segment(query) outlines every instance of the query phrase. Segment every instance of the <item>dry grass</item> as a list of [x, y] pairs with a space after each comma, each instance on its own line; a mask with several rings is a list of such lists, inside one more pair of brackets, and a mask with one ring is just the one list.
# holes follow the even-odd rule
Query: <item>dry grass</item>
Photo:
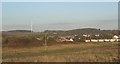
[[3, 62], [110, 62], [117, 61], [118, 57], [118, 43], [116, 42], [110, 42], [106, 43], [88, 43], [72, 44], [66, 44], [47, 46], [47, 50], [45, 52], [44, 46], [40, 47], [26, 48], [19, 48], [15, 49], [13, 48], [6, 48], [8, 47], [3, 48]]

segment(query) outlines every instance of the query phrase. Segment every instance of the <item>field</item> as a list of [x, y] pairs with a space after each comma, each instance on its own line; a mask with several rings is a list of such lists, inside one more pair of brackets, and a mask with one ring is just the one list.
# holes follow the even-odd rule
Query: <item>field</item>
[[76, 43], [72, 44], [74, 43], [66, 44], [59, 44], [48, 46], [47, 45], [45, 50], [45, 46], [34, 47], [26, 48], [15, 48], [3, 47], [3, 52], [2, 50], [3, 56], [2, 54], [3, 58], [2, 56], [3, 60], [3, 62], [113, 62], [118, 61], [119, 56], [118, 55], [118, 42], [107, 42], [99, 43], [101, 42], [97, 43], [87, 43], [84, 42], [80, 43]]

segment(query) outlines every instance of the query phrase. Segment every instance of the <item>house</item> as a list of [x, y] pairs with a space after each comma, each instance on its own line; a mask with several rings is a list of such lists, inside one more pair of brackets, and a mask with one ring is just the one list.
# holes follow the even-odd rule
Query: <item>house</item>
[[104, 39], [100, 39], [97, 41], [101, 42], [104, 42]]
[[71, 37], [70, 40], [72, 43], [74, 41]]
[[116, 35], [115, 36], [114, 34], [113, 39], [118, 39], [120, 37]]
[[85, 40], [85, 42], [90, 42], [90, 40]]
[[67, 36], [68, 37], [60, 37], [59, 41], [62, 42], [73, 42], [74, 41], [73, 38], [71, 38]]
[[110, 39], [110, 42], [115, 42], [117, 40], [115, 39]]
[[95, 39], [91, 39], [91, 42], [97, 42], [99, 41]]
[[110, 39], [106, 39], [103, 41], [107, 42], [110, 42]]
[[112, 37], [112, 40], [114, 40], [114, 42], [118, 42], [119, 40], [119, 36], [115, 35]]

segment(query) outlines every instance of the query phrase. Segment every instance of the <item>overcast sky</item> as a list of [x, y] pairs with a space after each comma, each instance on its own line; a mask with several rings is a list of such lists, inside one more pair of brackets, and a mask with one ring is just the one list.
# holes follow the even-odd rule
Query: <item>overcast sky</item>
[[66, 30], [73, 29], [90, 28], [107, 29], [113, 30], [118, 28], [118, 23], [117, 19], [118, 15], [118, 7], [117, 2], [13, 2], [3, 2], [2, 5], [2, 20], [3, 30], [10, 30], [19, 29], [17, 30], [28, 29], [29, 31], [30, 27], [30, 23], [32, 22], [33, 26], [33, 30], [36, 31], [53, 30]]

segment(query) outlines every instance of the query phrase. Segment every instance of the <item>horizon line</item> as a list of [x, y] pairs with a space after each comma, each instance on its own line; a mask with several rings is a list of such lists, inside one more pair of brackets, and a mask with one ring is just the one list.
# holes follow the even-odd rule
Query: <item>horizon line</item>
[[[34, 32], [43, 32], [48, 30], [49, 31], [67, 31], [71, 30], [84, 29], [90, 29], [103, 30], [120, 30], [120, 29], [106, 29], [94, 28], [77, 28], [75, 29], [65, 29], [67, 30], [63, 29], [48, 29], [41, 31], [37, 31], [31, 30]], [[0, 30], [0, 32], [5, 32], [3, 31], [7, 32], [5, 31], [12, 31], [19, 30], [23, 30], [32, 31], [29, 29], [13, 29], [9, 30]]]

